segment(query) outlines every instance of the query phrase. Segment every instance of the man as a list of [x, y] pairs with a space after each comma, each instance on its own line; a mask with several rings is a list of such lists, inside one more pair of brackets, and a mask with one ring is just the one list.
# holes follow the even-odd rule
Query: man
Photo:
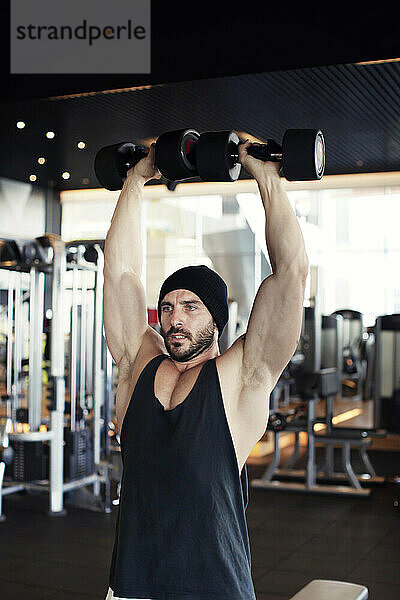
[[217, 342], [228, 319], [226, 285], [218, 274], [203, 265], [181, 269], [166, 279], [161, 288], [158, 305], [161, 335], [147, 324], [146, 299], [140, 279], [142, 260], [140, 233], [141, 192], [146, 181], [161, 176], [154, 166], [154, 150], [129, 171], [118, 201], [106, 239], [104, 277], [104, 320], [108, 346], [119, 368], [116, 413], [120, 434], [123, 471], [115, 541], [110, 571], [108, 598], [145, 598], [156, 600], [254, 600], [249, 543], [245, 515], [248, 499], [246, 460], [267, 427], [269, 396], [296, 349], [301, 329], [303, 300], [308, 268], [308, 261], [300, 227], [280, 181], [277, 163], [264, 163], [248, 155], [249, 141], [239, 146], [239, 157], [243, 166], [257, 181], [266, 215], [266, 240], [273, 273], [262, 282], [255, 298], [246, 332], [221, 355]]

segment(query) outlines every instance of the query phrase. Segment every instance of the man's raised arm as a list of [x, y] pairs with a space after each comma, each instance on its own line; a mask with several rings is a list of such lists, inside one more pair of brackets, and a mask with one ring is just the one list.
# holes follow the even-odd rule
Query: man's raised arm
[[146, 302], [144, 290], [140, 280], [143, 257], [141, 234], [141, 211], [142, 191], [146, 182], [153, 178], [159, 178], [160, 174], [154, 166], [154, 146], [147, 157], [143, 159], [134, 167], [129, 170], [117, 203], [105, 241], [104, 256], [104, 321], [107, 343], [113, 357], [118, 365], [125, 357], [127, 365], [131, 365], [135, 358], [142, 338], [147, 326]]
[[278, 175], [278, 163], [263, 162], [252, 157], [247, 154], [248, 141], [239, 147], [240, 160], [245, 168], [257, 181], [265, 213], [266, 223], [265, 228], [266, 242], [273, 273], [262, 282], [256, 295], [250, 316], [243, 349], [243, 371], [245, 379], [262, 385], [266, 384], [273, 387], [296, 350], [301, 331], [305, 285], [309, 267], [303, 236], [298, 221]]
[[114, 274], [125, 272], [131, 272], [140, 277], [142, 268], [143, 255], [141, 237], [141, 209], [142, 191], [146, 182], [153, 178], [159, 178], [160, 174], [154, 166], [154, 148], [152, 147], [147, 157], [143, 159], [134, 167], [129, 170], [112, 217], [110, 226], [105, 239], [105, 270]]

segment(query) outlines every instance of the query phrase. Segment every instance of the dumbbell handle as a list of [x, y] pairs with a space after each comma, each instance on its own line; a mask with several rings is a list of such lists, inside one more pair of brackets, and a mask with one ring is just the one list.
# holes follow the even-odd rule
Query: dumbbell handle
[[[249, 155], [257, 159], [264, 161], [280, 162], [282, 159], [282, 147], [272, 139], [268, 139], [265, 144], [257, 143], [253, 143], [246, 149]], [[149, 154], [149, 150], [143, 146], [136, 146], [135, 151], [135, 161], [131, 161], [127, 160], [125, 164], [126, 169], [128, 170], [134, 166], [143, 158]], [[239, 162], [239, 154], [235, 151], [232, 155], [232, 159], [235, 163]], [[240, 144], [246, 143], [242, 139], [239, 143]]]
[[[251, 156], [255, 158], [263, 161], [280, 162], [282, 159], [282, 147], [276, 142], [272, 139], [268, 139], [265, 144], [257, 143], [252, 143], [247, 149], [247, 153]], [[239, 154], [235, 152], [231, 154], [233, 162], [235, 163], [239, 162]], [[242, 139], [239, 143], [239, 145], [245, 143]]]
[[149, 153], [149, 151], [146, 147], [138, 145], [136, 145], [135, 148], [135, 160], [129, 161], [131, 160], [127, 160], [124, 164], [126, 168], [126, 170], [128, 170], [136, 165], [141, 159], [146, 157]]
[[267, 161], [278, 162], [282, 160], [282, 147], [273, 140], [269, 139], [266, 144], [256, 143], [252, 144], [247, 150], [249, 155], [253, 157], [263, 161]]
[[[282, 147], [272, 139], [268, 139], [265, 144], [258, 143], [254, 143], [249, 146], [247, 150], [248, 154], [253, 157], [266, 162], [266, 161], [279, 162], [282, 160]], [[128, 170], [137, 164], [140, 160], [148, 155], [149, 151], [145, 146], [136, 146], [135, 151], [135, 161], [126, 161], [125, 165]], [[231, 155], [235, 163], [239, 162], [239, 156], [236, 152]], [[244, 141], [240, 141], [239, 144], [245, 143]]]

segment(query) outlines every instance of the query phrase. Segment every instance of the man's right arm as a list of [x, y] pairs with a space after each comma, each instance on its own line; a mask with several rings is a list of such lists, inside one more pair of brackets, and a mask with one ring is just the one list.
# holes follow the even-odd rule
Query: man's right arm
[[107, 344], [115, 361], [119, 366], [123, 358], [125, 363], [132, 366], [147, 327], [147, 308], [144, 288], [140, 280], [143, 258], [141, 234], [141, 213], [142, 191], [146, 182], [153, 178], [159, 178], [160, 174], [154, 166], [154, 149], [152, 148], [148, 156], [140, 161], [135, 167], [129, 170], [117, 203], [105, 241], [104, 256], [104, 322]]

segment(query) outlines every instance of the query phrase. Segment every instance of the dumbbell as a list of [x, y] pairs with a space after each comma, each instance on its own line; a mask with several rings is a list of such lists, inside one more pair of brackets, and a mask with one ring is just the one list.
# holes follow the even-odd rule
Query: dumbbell
[[[205, 181], [234, 181], [238, 179], [242, 166], [239, 160], [239, 144], [243, 143], [234, 131], [208, 132], [201, 134], [191, 128], [163, 133], [157, 140], [155, 146], [155, 165], [167, 180], [174, 181], [186, 179], [198, 176]], [[291, 129], [286, 131], [281, 146], [271, 139], [264, 144], [252, 144], [247, 150], [248, 154], [261, 160], [281, 162], [284, 176], [289, 181], [303, 181], [319, 179], [323, 176], [325, 165], [325, 144], [322, 131], [314, 129]], [[104, 147], [97, 153], [94, 166], [96, 175], [101, 185], [110, 190], [117, 190], [122, 188], [128, 170], [148, 154], [148, 150], [143, 146], [125, 142]]]
[[[246, 149], [248, 154], [263, 161], [281, 162], [281, 170], [284, 177], [289, 181], [298, 181], [317, 180], [322, 178], [325, 166], [325, 142], [321, 129], [288, 129], [285, 133], [281, 145], [269, 138], [265, 144], [254, 143]], [[218, 131], [216, 132], [208, 132], [201, 134], [195, 148], [195, 158], [198, 174], [204, 181], [234, 181], [238, 179], [242, 166], [239, 160], [239, 146], [242, 142], [234, 131]]]
[[269, 419], [267, 429], [277, 432], [283, 431], [287, 426], [288, 425], [286, 416], [284, 414], [280, 413], [271, 413]]
[[[155, 164], [159, 171], [167, 180], [174, 181], [186, 179], [197, 176], [194, 150], [200, 136], [198, 132], [192, 129], [183, 129], [164, 133], [158, 137], [155, 146]], [[135, 165], [149, 153], [146, 147], [128, 142], [123, 142], [118, 144], [111, 145], [101, 148], [96, 155], [94, 165], [96, 176], [102, 186], [109, 190], [113, 191], [122, 189], [128, 170]]]

